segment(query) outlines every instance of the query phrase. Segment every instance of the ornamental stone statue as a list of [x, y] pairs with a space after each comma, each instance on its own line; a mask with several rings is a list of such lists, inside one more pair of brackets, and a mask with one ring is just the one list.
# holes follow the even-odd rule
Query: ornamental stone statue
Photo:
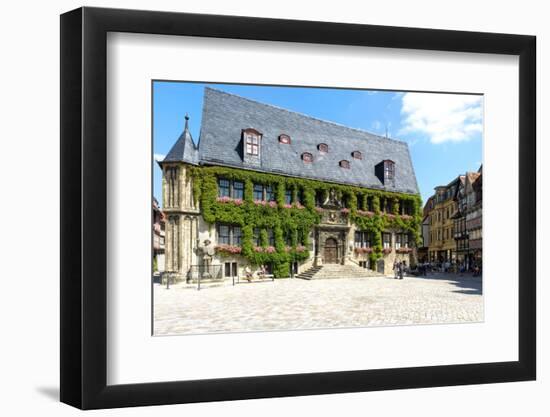
[[209, 239], [205, 239], [202, 245], [198, 247], [202, 255], [203, 266], [203, 270], [202, 277], [205, 278], [211, 278], [210, 268], [211, 270], [212, 259], [215, 253], [215, 249], [213, 244]]
[[331, 208], [339, 208], [342, 206], [340, 200], [338, 199], [336, 191], [333, 189], [331, 189], [328, 194], [328, 195], [323, 204], [324, 207]]

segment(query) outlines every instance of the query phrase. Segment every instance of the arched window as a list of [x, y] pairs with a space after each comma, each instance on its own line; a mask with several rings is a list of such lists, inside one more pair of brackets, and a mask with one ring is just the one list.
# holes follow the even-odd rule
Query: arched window
[[291, 143], [291, 139], [289, 135], [285, 134], [281, 134], [280, 136], [279, 134], [279, 143], [285, 144], [289, 144]]
[[363, 159], [362, 154], [360, 151], [354, 151], [352, 152], [352, 156], [355, 160], [356, 159], [362, 160]]
[[339, 166], [342, 168], [348, 169], [350, 168], [350, 164], [349, 161], [345, 160], [341, 160], [339, 163]]
[[318, 146], [318, 150], [322, 153], [328, 153], [328, 145], [324, 143], [320, 143]]
[[313, 162], [313, 158], [312, 154], [308, 152], [304, 152], [302, 155], [302, 160], [306, 163], [311, 163]]

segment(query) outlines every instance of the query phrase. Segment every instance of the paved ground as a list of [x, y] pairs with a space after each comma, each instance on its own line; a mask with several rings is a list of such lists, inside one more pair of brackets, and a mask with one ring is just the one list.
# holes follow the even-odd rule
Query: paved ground
[[463, 277], [451, 274], [431, 274], [428, 278], [406, 277], [402, 280], [382, 278], [329, 279], [308, 281], [297, 279], [288, 279], [256, 283], [230, 284], [204, 284], [199, 292], [195, 286], [183, 284], [174, 285], [168, 290], [158, 284], [154, 284], [154, 327], [156, 335], [302, 329], [345, 327], [472, 322], [483, 321], [483, 305], [481, 285], [481, 278]]

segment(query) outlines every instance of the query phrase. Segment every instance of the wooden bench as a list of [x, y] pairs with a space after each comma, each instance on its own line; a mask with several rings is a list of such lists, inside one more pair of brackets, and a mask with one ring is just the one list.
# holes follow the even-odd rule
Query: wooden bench
[[[266, 274], [254, 273], [249, 281], [249, 279], [245, 277], [244, 276], [242, 282], [241, 281], [241, 277], [239, 274], [237, 277], [237, 284], [239, 283], [252, 283], [257, 282], [274, 281], [275, 278], [273, 274]], [[235, 280], [233, 284], [234, 285], [235, 284]]]

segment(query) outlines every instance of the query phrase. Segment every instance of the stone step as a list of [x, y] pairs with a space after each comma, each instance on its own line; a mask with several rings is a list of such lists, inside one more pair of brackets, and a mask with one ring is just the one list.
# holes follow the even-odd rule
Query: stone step
[[383, 276], [382, 274], [368, 269], [353, 265], [348, 265], [329, 264], [321, 266], [313, 267], [297, 275], [296, 278], [300, 278], [309, 280], [316, 279], [350, 278], [361, 278]]
[[297, 277], [295, 278], [310, 279], [323, 267], [319, 266], [315, 266], [295, 276]]

